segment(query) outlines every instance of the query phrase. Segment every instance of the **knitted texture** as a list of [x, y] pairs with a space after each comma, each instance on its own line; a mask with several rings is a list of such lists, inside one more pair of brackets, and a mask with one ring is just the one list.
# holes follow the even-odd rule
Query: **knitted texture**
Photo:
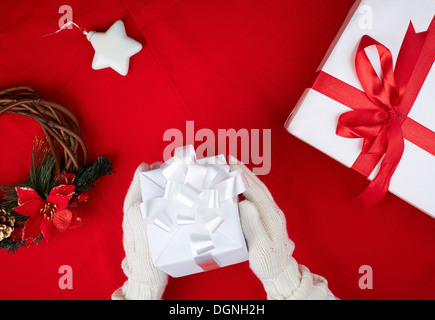
[[148, 243], [147, 229], [141, 215], [139, 206], [142, 201], [139, 178], [141, 172], [159, 168], [159, 162], [149, 166], [148, 164], [142, 163], [137, 169], [124, 201], [123, 237], [123, 244], [126, 255], [122, 262], [122, 268], [128, 279], [123, 285], [113, 293], [112, 299], [117, 300], [156, 300], [161, 299], [168, 280], [168, 276], [153, 264]]
[[242, 228], [248, 245], [250, 267], [263, 284], [268, 299], [278, 299], [331, 300], [336, 299], [328, 288], [327, 282], [323, 277], [313, 274], [304, 265], [299, 265], [292, 256], [294, 249], [294, 243], [289, 239], [286, 227], [286, 220], [284, 214], [276, 204], [266, 186], [245, 166], [234, 158], [230, 157], [231, 171], [241, 169], [250, 185], [244, 195], [247, 200], [242, 201], [239, 205]]
[[[332, 300], [336, 299], [329, 289], [326, 279], [320, 276], [313, 274], [304, 265], [299, 265], [292, 256], [294, 249], [294, 244], [289, 238], [287, 233], [285, 216], [274, 201], [272, 196], [264, 184], [245, 166], [230, 156], [231, 171], [240, 169], [244, 172], [250, 187], [244, 194], [246, 199], [239, 204], [242, 228], [248, 245], [250, 267], [263, 284], [268, 299], [305, 300]], [[146, 164], [141, 164], [136, 171], [124, 202], [123, 243], [126, 256], [122, 262], [122, 268], [128, 279], [123, 285], [113, 293], [112, 300], [124, 300], [161, 299], [169, 277], [153, 265], [148, 244], [147, 230], [142, 218], [139, 207], [142, 200], [141, 196], [139, 178], [140, 172], [160, 167], [158, 163], [150, 166]]]

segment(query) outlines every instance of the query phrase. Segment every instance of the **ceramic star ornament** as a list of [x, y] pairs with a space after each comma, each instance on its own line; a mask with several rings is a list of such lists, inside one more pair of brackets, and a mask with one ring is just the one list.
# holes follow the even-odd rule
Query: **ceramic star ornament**
[[97, 70], [107, 68], [111, 68], [123, 76], [127, 75], [129, 68], [129, 61], [132, 56], [142, 50], [142, 44], [128, 37], [125, 30], [124, 24], [121, 20], [117, 20], [106, 32], [97, 32], [93, 31], [87, 32], [83, 32], [91, 43], [95, 51], [94, 58], [92, 64], [92, 69]]

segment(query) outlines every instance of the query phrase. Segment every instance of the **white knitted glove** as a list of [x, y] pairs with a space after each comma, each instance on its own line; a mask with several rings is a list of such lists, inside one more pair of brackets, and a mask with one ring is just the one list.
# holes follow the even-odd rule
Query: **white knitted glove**
[[161, 299], [168, 280], [168, 276], [153, 264], [148, 244], [147, 230], [140, 211], [140, 204], [142, 201], [139, 178], [140, 172], [156, 169], [160, 166], [160, 163], [156, 163], [150, 166], [144, 162], [137, 169], [124, 201], [123, 238], [123, 243], [126, 256], [122, 262], [122, 268], [128, 279], [123, 285], [112, 294], [112, 300], [156, 300]]
[[328, 288], [327, 281], [322, 277], [312, 274], [305, 266], [299, 265], [292, 256], [294, 249], [294, 243], [289, 239], [286, 228], [286, 220], [283, 213], [274, 201], [272, 196], [266, 186], [245, 166], [234, 158], [230, 156], [229, 160], [231, 171], [240, 169], [244, 172], [250, 187], [244, 194], [246, 200], [240, 202], [239, 207], [242, 227], [248, 247], [250, 267], [263, 284], [268, 299], [299, 299], [303, 300], [316, 299], [323, 299], [332, 300], [336, 299]]

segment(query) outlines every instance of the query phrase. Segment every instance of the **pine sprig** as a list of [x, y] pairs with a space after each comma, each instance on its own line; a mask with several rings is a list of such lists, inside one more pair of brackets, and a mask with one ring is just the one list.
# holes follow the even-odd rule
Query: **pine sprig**
[[96, 160], [94, 162], [90, 167], [80, 167], [75, 173], [76, 175], [74, 183], [76, 187], [75, 191], [78, 193], [86, 192], [87, 191], [94, 186], [95, 182], [102, 176], [107, 175], [114, 173], [111, 162], [104, 154]]
[[29, 177], [32, 188], [44, 199], [47, 197], [50, 191], [55, 185], [55, 178], [53, 173], [55, 165], [55, 160], [51, 154], [50, 149], [47, 145], [45, 141], [41, 140], [35, 140], [34, 142], [32, 155], [31, 162], [30, 176]]
[[[10, 237], [0, 241], [0, 251], [6, 250], [9, 253], [15, 253], [18, 249], [20, 247], [26, 247], [28, 246], [25, 240], [17, 241], [12, 240]], [[42, 235], [35, 239], [35, 241], [31, 243], [33, 244], [39, 244], [42, 238]]]
[[25, 241], [13, 241], [10, 237], [0, 241], [0, 251], [6, 250], [8, 252], [15, 253], [18, 248], [22, 246], [26, 246]]

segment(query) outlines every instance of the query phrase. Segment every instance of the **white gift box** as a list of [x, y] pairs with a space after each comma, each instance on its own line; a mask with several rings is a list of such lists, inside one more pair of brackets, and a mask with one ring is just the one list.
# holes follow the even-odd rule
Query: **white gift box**
[[[417, 33], [428, 31], [435, 14], [435, 0], [363, 0], [356, 2], [318, 69], [318, 72], [325, 73], [359, 90], [364, 91], [355, 69], [355, 57], [358, 45], [364, 34], [372, 37], [390, 50], [395, 64], [406, 34], [411, 23]], [[290, 133], [348, 167], [352, 167], [361, 153], [363, 139], [353, 139], [342, 137], [336, 134], [338, 119], [344, 113], [353, 109], [312, 88], [307, 88], [284, 125]], [[435, 156], [408, 140], [405, 134], [405, 146], [402, 158], [390, 181], [389, 191], [435, 218]], [[433, 106], [435, 99], [435, 73], [433, 64], [408, 115], [409, 118], [431, 131], [435, 131], [435, 110]], [[381, 76], [379, 57], [367, 48], [366, 52], [369, 59], [378, 75]], [[372, 181], [379, 170], [381, 161], [367, 177]]]
[[247, 185], [243, 174], [239, 172], [229, 172], [229, 168], [223, 156], [211, 157], [197, 160], [192, 146], [176, 149], [174, 157], [162, 165], [160, 169], [140, 173], [140, 180], [142, 196], [141, 212], [147, 227], [149, 246], [154, 264], [164, 272], [173, 277], [179, 277], [205, 271], [238, 263], [248, 260], [248, 256], [246, 244], [240, 224], [237, 195], [243, 192]]

